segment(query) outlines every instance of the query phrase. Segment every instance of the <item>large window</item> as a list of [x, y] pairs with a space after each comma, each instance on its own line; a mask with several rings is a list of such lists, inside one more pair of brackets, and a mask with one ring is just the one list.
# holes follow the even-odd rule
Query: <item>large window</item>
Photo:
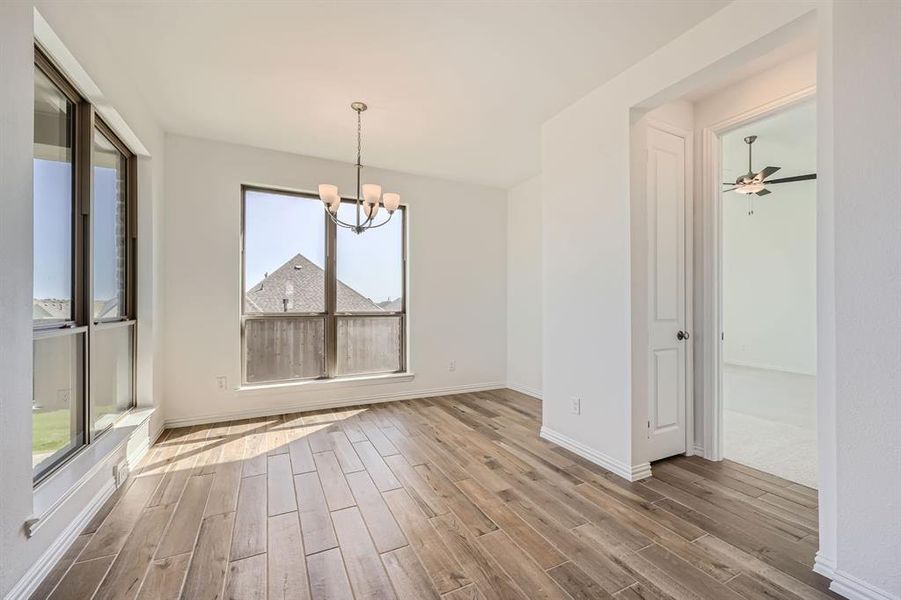
[[34, 174], [33, 401], [32, 450], [34, 479], [41, 479], [108, 428], [119, 415], [134, 405], [134, 280], [133, 181], [133, 156], [41, 52], [36, 49], [34, 80]]
[[[242, 337], [245, 383], [252, 384], [399, 372], [405, 371], [405, 210], [402, 206], [387, 225], [358, 234], [336, 226], [325, 213], [321, 201], [314, 196], [253, 188], [243, 189], [243, 296]], [[338, 211], [342, 219], [350, 220], [356, 205], [347, 200]]]

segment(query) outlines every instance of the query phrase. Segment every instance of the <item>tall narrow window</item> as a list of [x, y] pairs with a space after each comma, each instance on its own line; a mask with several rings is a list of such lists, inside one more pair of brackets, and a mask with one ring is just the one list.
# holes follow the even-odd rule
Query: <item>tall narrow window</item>
[[[404, 276], [404, 211], [400, 210], [385, 226], [358, 235], [349, 229], [337, 229], [337, 303], [336, 370], [338, 375], [355, 375], [397, 371], [401, 369], [402, 357], [404, 298], [403, 288]], [[352, 221], [355, 210], [354, 203], [344, 203], [339, 209], [339, 218], [347, 222]]]
[[93, 331], [91, 350], [91, 431], [96, 432], [108, 428], [119, 415], [131, 408], [134, 401], [134, 363], [135, 323], [128, 318], [131, 309], [128, 288], [128, 277], [131, 264], [130, 257], [127, 149], [99, 122], [93, 132], [91, 165], [92, 177], [91, 233], [92, 237], [92, 306]]
[[60, 462], [84, 444], [84, 355], [86, 328], [76, 326], [75, 287], [76, 265], [74, 247], [75, 234], [74, 169], [75, 98], [68, 94], [37, 65], [34, 74], [34, 116], [33, 205], [34, 214], [33, 303], [34, 342], [33, 355], [33, 402], [32, 461], [35, 474], [41, 474]]
[[[243, 194], [243, 328], [244, 381], [249, 384], [404, 371], [404, 209], [398, 210], [389, 225], [357, 235], [338, 227], [328, 219], [318, 198], [308, 195], [247, 188]], [[339, 210], [353, 210], [350, 202]]]
[[51, 62], [36, 48], [34, 79], [34, 207], [33, 390], [32, 461], [35, 481], [41, 479], [112, 425], [116, 418], [134, 405], [134, 347], [136, 326], [133, 297], [135, 240], [130, 225], [133, 214], [133, 193], [129, 184], [133, 169], [131, 153], [85, 102]]

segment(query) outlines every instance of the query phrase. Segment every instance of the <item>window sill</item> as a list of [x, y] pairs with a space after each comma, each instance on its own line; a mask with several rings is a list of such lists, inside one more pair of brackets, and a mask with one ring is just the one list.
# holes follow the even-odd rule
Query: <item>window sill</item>
[[413, 381], [415, 377], [414, 373], [406, 372], [404, 373], [396, 373], [338, 378], [332, 379], [320, 379], [274, 383], [242, 385], [236, 390], [240, 392], [249, 392], [266, 390], [281, 389], [303, 391], [310, 391], [324, 389], [336, 389], [378, 384], [389, 384]]
[[[123, 415], [92, 444], [85, 447], [36, 486], [33, 492], [33, 517], [26, 522], [26, 532], [29, 538], [62, 506], [83, 486], [106, 467], [112, 469], [113, 465], [108, 463], [109, 459], [131, 439], [133, 433], [141, 428], [149, 425], [149, 420], [156, 409], [151, 407], [136, 407]], [[148, 436], [153, 434], [148, 431]]]

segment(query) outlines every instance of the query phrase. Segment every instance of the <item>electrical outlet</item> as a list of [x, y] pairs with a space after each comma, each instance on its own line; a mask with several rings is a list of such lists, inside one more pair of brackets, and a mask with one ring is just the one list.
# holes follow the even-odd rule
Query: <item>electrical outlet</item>
[[454, 361], [450, 361], [448, 368], [448, 371], [451, 372], [455, 372], [456, 370], [456, 362]]
[[129, 472], [128, 462], [126, 460], [122, 460], [118, 465], [114, 466], [113, 471], [115, 486], [117, 488], [121, 487], [121, 486], [125, 481], [128, 478]]
[[581, 399], [576, 397], [571, 399], [571, 413], [575, 415], [581, 415]]
[[225, 376], [218, 376], [217, 378], [216, 376], [216, 381], [218, 389], [222, 390], [226, 390], [227, 388], [227, 377]]

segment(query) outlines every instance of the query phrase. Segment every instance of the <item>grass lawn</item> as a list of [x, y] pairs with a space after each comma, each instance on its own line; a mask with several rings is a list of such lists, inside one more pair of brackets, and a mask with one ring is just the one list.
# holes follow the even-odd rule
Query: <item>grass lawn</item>
[[[40, 412], [33, 412], [33, 435], [32, 454], [38, 454], [51, 453], [67, 445], [70, 441], [71, 414], [67, 408], [54, 411]], [[103, 427], [102, 421], [106, 415], [117, 413], [116, 404], [110, 405], [99, 405], [94, 407], [98, 426]]]
[[53, 411], [33, 413], [33, 442], [32, 449], [33, 453], [43, 453], [52, 452], [68, 444], [70, 440], [71, 415], [67, 409]]

